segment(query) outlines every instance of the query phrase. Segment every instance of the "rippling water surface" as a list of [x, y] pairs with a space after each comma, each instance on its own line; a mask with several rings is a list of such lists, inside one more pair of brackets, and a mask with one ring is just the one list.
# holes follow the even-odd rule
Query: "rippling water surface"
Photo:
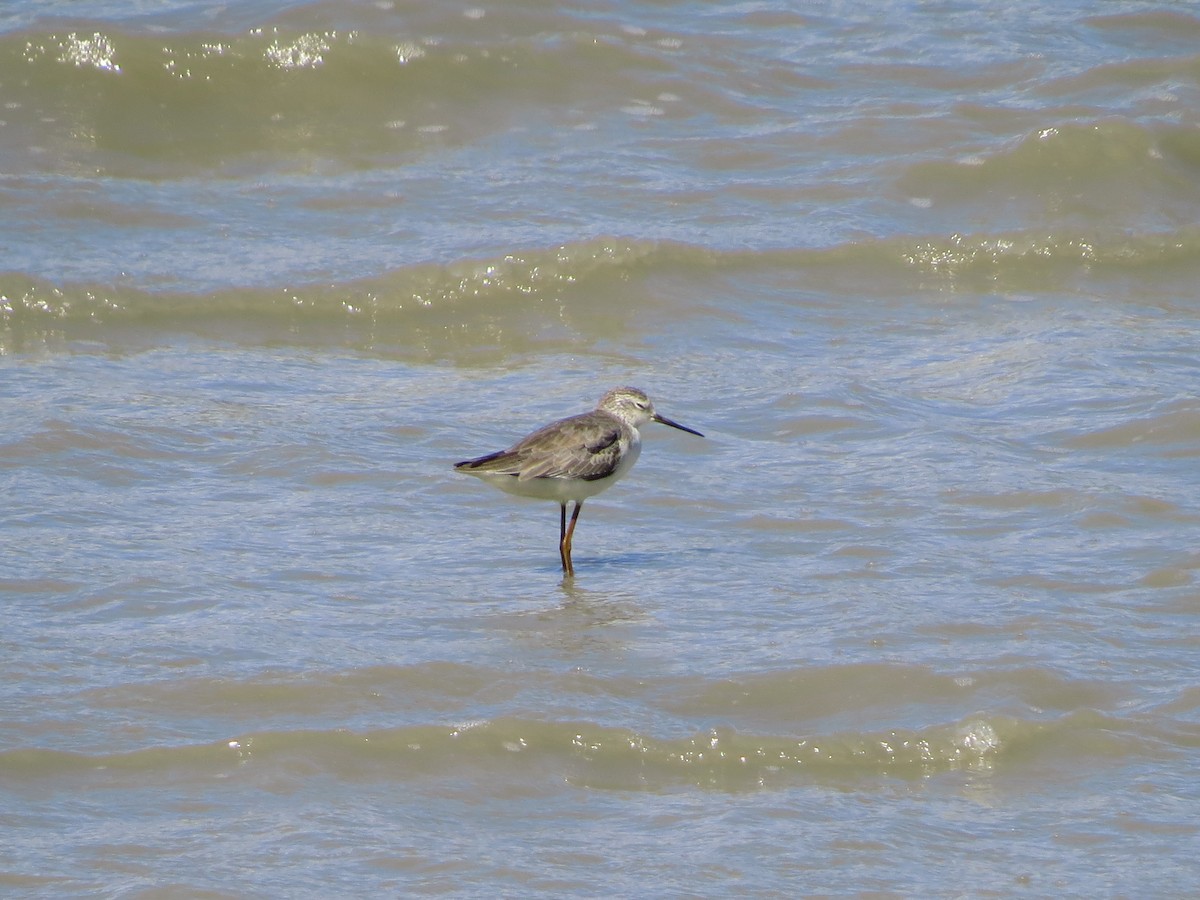
[[[169, 896], [463, 895], [1190, 894], [1199, 890], [1200, 789], [1200, 542], [1200, 15], [1191, 3], [549, 4], [15, 2], [0, 13], [0, 655], [0, 885], [10, 895]], [[706, 433], [705, 441], [650, 425], [637, 469], [583, 511], [575, 541], [576, 578], [561, 580], [554, 504], [519, 501], [452, 472], [451, 462], [492, 450], [626, 382], [645, 387], [665, 414]]]

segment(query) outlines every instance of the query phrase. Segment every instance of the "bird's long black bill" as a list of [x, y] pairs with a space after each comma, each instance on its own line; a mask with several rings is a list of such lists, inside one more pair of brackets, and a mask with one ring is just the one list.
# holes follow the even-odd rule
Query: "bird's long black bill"
[[700, 437], [705, 437], [702, 433], [673, 421], [663, 416], [656, 414], [652, 418], [654, 421]]

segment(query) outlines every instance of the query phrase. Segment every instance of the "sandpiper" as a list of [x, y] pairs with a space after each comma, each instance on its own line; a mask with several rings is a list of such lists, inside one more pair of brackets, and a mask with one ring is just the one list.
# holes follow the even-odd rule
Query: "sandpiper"
[[[528, 435], [508, 449], [454, 464], [456, 468], [516, 496], [557, 501], [560, 505], [560, 554], [564, 575], [573, 576], [574, 570], [571, 558], [572, 536], [584, 500], [605, 490], [627, 473], [639, 456], [641, 443], [638, 428], [651, 420], [702, 437], [701, 433], [658, 414], [648, 396], [641, 389], [620, 387], [607, 392], [593, 411], [558, 420]], [[574, 505], [568, 527], [566, 509], [570, 500]]]

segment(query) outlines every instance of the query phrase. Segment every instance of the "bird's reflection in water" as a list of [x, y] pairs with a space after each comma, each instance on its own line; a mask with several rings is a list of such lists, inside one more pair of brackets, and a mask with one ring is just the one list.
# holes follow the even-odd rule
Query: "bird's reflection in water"
[[588, 656], [598, 653], [610, 658], [612, 654], [621, 652], [650, 618], [638, 601], [637, 590], [591, 588], [578, 584], [578, 579], [564, 578], [553, 595], [548, 592], [540, 596], [534, 608], [496, 616], [495, 627], [523, 645], [529, 645], [536, 656], [543, 656], [548, 652], [578, 666], [587, 665]]

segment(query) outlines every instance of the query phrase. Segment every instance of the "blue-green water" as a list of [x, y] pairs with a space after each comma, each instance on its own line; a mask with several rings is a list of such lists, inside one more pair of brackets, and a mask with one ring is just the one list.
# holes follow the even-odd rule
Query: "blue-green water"
[[[12, 3], [0, 16], [0, 693], [0, 887], [14, 895], [266, 897], [430, 893], [488, 896], [1041, 895], [1187, 895], [1200, 889], [1197, 804], [1200, 521], [1200, 301], [1200, 17], [1191, 4], [675, 4], [257, 3], [237, 4]], [[706, 433], [705, 441], [649, 425], [639, 465], [619, 486], [587, 503], [575, 539], [576, 578], [560, 579], [557, 506], [511, 499], [451, 470], [627, 382], [647, 389], [663, 413]]]

